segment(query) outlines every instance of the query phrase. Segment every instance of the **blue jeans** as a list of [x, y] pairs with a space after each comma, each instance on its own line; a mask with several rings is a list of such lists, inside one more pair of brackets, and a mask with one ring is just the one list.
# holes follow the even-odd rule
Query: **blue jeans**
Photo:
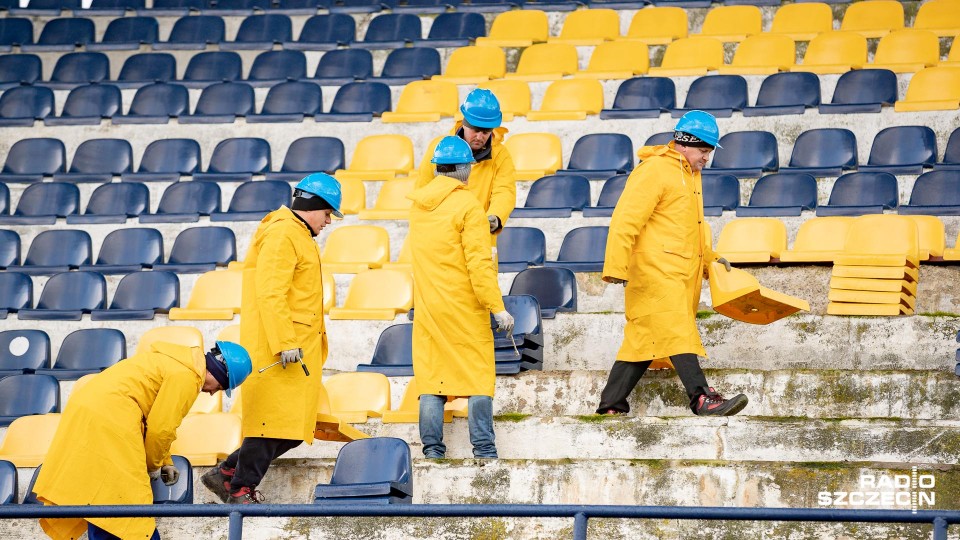
[[[474, 458], [497, 458], [493, 425], [492, 400], [491, 396], [470, 396], [468, 400], [468, 425]], [[420, 410], [419, 426], [424, 456], [428, 458], [444, 458], [446, 447], [443, 441], [443, 412], [447, 397], [443, 396], [425, 394], [420, 396]]]

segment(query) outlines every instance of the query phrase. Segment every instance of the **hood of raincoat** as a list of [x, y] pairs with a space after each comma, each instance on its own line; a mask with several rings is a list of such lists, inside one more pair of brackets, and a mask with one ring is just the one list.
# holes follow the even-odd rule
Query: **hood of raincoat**
[[444, 175], [440, 175], [423, 187], [415, 190], [406, 197], [413, 201], [414, 206], [427, 211], [431, 211], [438, 206], [452, 193], [458, 189], [467, 189], [460, 181]]
[[169, 357], [174, 361], [186, 367], [198, 375], [201, 382], [205, 379], [206, 371], [205, 357], [202, 350], [198, 347], [190, 347], [168, 342], [153, 342], [151, 346], [152, 351], [163, 354]]
[[637, 153], [638, 156], [641, 161], [648, 159], [655, 156], [661, 156], [675, 159], [682, 164], [687, 161], [686, 160], [683, 155], [674, 149], [674, 144], [672, 141], [665, 145], [644, 146], [639, 149]]
[[275, 211], [268, 213], [261, 222], [260, 227], [268, 226], [281, 221], [287, 220], [291, 220], [309, 232], [313, 236], [312, 232], [305, 222], [294, 213], [291, 209], [284, 205], [279, 208]]

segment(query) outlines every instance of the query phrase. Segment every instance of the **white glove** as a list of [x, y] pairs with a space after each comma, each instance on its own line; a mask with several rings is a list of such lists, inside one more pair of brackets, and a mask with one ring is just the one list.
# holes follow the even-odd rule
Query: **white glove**
[[497, 323], [497, 331], [512, 335], [515, 322], [513, 316], [507, 311], [505, 310], [494, 314], [494, 317]]
[[152, 471], [148, 471], [148, 474], [151, 481], [154, 481], [160, 478], [161, 472], [160, 468]]
[[176, 484], [178, 480], [180, 475], [179, 470], [175, 466], [171, 465], [164, 465], [160, 471], [160, 475], [163, 480], [163, 483], [168, 486]]
[[732, 268], [731, 264], [724, 258], [721, 257], [716, 261], [724, 266], [727, 272], [731, 272]]
[[490, 228], [490, 232], [491, 234], [497, 231], [501, 227], [501, 223], [499, 217], [495, 215], [488, 216], [488, 220]]
[[288, 363], [296, 363], [302, 361], [302, 349], [292, 349], [283, 351], [280, 353], [281, 359], [281, 364], [284, 369]]

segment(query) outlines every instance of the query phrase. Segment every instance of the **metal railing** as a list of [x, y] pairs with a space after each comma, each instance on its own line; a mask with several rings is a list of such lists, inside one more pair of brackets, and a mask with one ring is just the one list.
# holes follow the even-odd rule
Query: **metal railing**
[[244, 517], [473, 517], [570, 518], [574, 519], [573, 540], [586, 540], [588, 519], [595, 518], [666, 519], [693, 520], [875, 523], [929, 524], [933, 526], [933, 540], [947, 540], [948, 525], [960, 523], [960, 511], [856, 510], [799, 508], [680, 507], [583, 505], [455, 504], [447, 505], [430, 504], [368, 506], [348, 505], [226, 505], [197, 504], [191, 505], [65, 506], [20, 505], [0, 506], [0, 519], [103, 517], [226, 517], [229, 521], [229, 540], [241, 540]]

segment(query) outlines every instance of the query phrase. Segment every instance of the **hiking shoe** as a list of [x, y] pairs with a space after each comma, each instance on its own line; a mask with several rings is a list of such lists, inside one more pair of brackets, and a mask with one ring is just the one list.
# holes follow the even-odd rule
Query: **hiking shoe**
[[691, 403], [691, 407], [694, 413], [699, 416], [731, 416], [736, 414], [742, 410], [748, 403], [748, 399], [744, 394], [739, 394], [729, 399], [725, 398], [710, 386]]
[[260, 504], [264, 499], [260, 492], [245, 486], [238, 489], [237, 491], [230, 493], [227, 504]]
[[222, 502], [226, 502], [230, 496], [230, 484], [235, 472], [235, 468], [226, 468], [222, 462], [205, 473], [201, 478], [203, 485], [218, 497]]

